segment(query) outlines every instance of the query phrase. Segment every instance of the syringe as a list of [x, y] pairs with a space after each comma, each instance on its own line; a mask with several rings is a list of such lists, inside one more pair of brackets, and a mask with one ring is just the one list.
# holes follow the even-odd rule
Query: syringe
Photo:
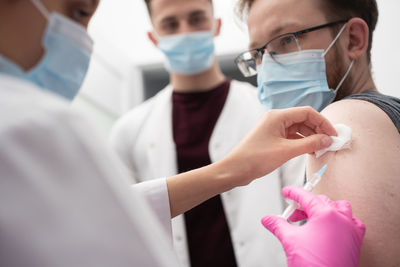
[[[316, 173], [310, 178], [302, 188], [308, 191], [312, 191], [322, 178], [322, 176], [325, 172], [328, 166], [329, 165], [325, 165]], [[300, 205], [292, 200], [290, 200], [290, 204], [286, 209], [281, 216], [287, 220], [293, 213], [296, 210], [300, 208]]]

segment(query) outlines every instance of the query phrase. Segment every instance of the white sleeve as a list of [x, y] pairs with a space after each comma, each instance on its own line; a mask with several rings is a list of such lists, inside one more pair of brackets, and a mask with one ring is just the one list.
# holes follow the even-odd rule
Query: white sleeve
[[152, 180], [136, 184], [137, 180], [141, 177], [137, 177], [137, 173], [132, 156], [133, 146], [148, 109], [144, 108], [147, 106], [141, 106], [119, 120], [113, 127], [110, 137], [111, 146], [127, 168], [132, 181], [135, 183], [131, 188], [142, 195], [146, 199], [168, 235], [171, 239], [172, 243], [172, 232], [170, 208], [168, 191], [166, 179], [160, 179]]
[[171, 220], [170, 205], [167, 185], [166, 178], [160, 179], [152, 180], [136, 184], [131, 187], [139, 193], [146, 199], [160, 221], [164, 229], [170, 238], [172, 243], [172, 231]]
[[[174, 267], [179, 265], [168, 238], [147, 203], [142, 197], [131, 190], [129, 182], [117, 159], [92, 130], [89, 124], [79, 117], [66, 112], [58, 114], [47, 112], [41, 116], [13, 122], [12, 126], [0, 128], [0, 266], [60, 267], [81, 266], [90, 267], [163, 266]], [[162, 192], [165, 198], [166, 189], [161, 184], [146, 192]]]

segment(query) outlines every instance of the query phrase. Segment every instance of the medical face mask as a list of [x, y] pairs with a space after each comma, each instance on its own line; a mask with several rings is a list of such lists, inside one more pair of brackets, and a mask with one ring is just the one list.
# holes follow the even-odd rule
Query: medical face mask
[[88, 69], [93, 47], [93, 41], [88, 35], [86, 30], [82, 26], [67, 18], [57, 13], [49, 13], [39, 0], [31, 0], [32, 2], [44, 16], [48, 22], [47, 27], [42, 42], [45, 53], [39, 64], [29, 71], [25, 72], [16, 64], [5, 58], [0, 56], [0, 72], [15, 76], [32, 82], [42, 88], [62, 96], [71, 101], [77, 94], [82, 85]]
[[214, 53], [215, 49], [214, 44], [214, 36], [212, 31], [205, 31], [201, 32], [198, 32], [186, 34], [168, 35], [170, 36], [161, 37], [159, 40], [158, 46], [165, 55], [167, 60], [167, 68], [170, 72], [187, 75], [191, 75], [200, 73], [211, 68], [214, 58]]
[[344, 26], [326, 51], [322, 50], [304, 50], [292, 53], [272, 56], [268, 54], [264, 54], [258, 77], [259, 100], [268, 110], [273, 109], [283, 109], [292, 107], [307, 106], [312, 106], [315, 110], [320, 111], [333, 102], [339, 89], [349, 74], [353, 66], [354, 60], [350, 65], [345, 75], [337, 86], [335, 90], [331, 90], [328, 85], [326, 70], [325, 56], [333, 46], [344, 30], [346, 25]]

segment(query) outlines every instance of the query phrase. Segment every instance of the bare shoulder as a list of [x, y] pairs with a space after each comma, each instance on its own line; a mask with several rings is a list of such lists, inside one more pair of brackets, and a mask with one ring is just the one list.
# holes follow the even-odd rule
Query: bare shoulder
[[340, 123], [351, 127], [353, 132], [351, 149], [335, 152], [331, 152], [318, 159], [313, 156], [309, 156], [307, 162], [308, 175], [316, 171], [324, 164], [328, 164], [328, 169], [326, 174], [316, 190], [319, 193], [325, 194], [335, 200], [344, 199], [350, 201], [355, 215], [367, 225], [367, 232], [362, 251], [360, 266], [400, 266], [400, 260], [396, 255], [400, 249], [400, 226], [398, 222], [400, 218], [400, 210], [397, 203], [400, 203], [400, 134], [387, 114], [375, 105], [366, 101], [356, 100], [343, 100], [328, 106], [322, 113], [334, 124]]

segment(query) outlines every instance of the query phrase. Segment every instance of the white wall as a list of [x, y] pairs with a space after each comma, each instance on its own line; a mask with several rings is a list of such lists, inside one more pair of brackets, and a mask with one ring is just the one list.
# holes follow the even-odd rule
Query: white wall
[[[128, 106], [135, 104], [135, 99], [141, 99], [141, 90], [137, 86], [138, 81], [134, 71], [134, 66], [149, 63], [160, 62], [164, 59], [162, 55], [147, 38], [146, 33], [151, 27], [143, 0], [102, 0], [99, 9], [90, 26], [89, 31], [96, 43], [95, 56], [80, 98], [74, 103], [74, 107], [82, 110], [98, 122], [106, 133], [116, 118], [126, 110]], [[384, 93], [400, 97], [398, 82], [400, 75], [400, 38], [399, 23], [397, 14], [400, 9], [400, 0], [378, 0], [380, 12], [380, 18], [375, 35], [373, 50], [373, 67], [374, 75], [378, 88]], [[216, 16], [222, 18], [223, 26], [221, 35], [216, 42], [217, 55], [238, 53], [246, 49], [248, 42], [247, 32], [239, 27], [233, 13], [234, 0], [214, 0]], [[138, 88], [135, 92], [134, 88]]]
[[378, 0], [380, 16], [377, 28], [375, 32], [374, 40], [373, 44], [372, 57], [374, 77], [378, 88], [381, 92], [398, 97], [400, 97], [400, 87], [399, 83], [400, 75], [400, 22], [399, 18], [400, 2], [399, 0]]
[[[90, 32], [95, 40], [102, 42], [106, 40], [129, 58], [132, 62], [136, 64], [154, 62], [159, 62], [163, 58], [161, 53], [153, 45], [147, 38], [146, 32], [152, 28], [148, 17], [146, 8], [143, 0], [102, 0], [98, 11], [90, 27]], [[239, 31], [235, 25], [233, 13], [234, 0], [214, 0], [215, 4], [216, 16], [223, 18], [223, 28], [221, 36], [217, 41], [217, 53], [222, 54], [239, 51], [246, 48], [247, 44], [247, 33]]]

